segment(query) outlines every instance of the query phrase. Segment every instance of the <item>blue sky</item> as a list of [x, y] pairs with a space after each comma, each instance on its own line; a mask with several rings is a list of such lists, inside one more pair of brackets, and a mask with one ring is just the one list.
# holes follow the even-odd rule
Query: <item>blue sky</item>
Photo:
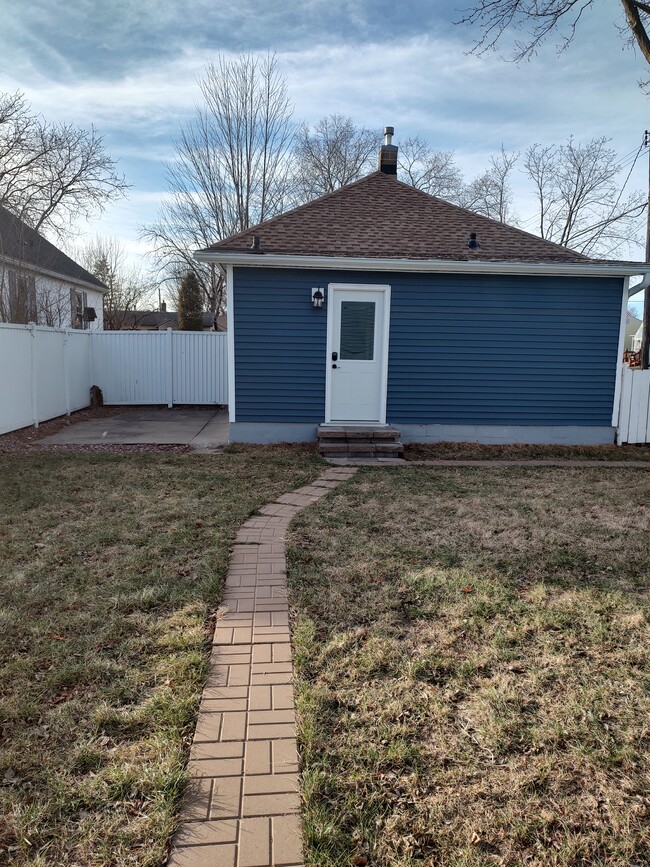
[[[550, 43], [532, 61], [516, 66], [497, 54], [469, 55], [474, 35], [468, 28], [454, 26], [465, 0], [447, 2], [367, 0], [192, 0], [133, 0], [37, 0], [16, 4], [0, 0], [3, 24], [0, 34], [0, 89], [23, 89], [35, 108], [51, 120], [66, 120], [82, 125], [95, 124], [132, 186], [128, 200], [111, 206], [101, 218], [81, 228], [89, 235], [97, 233], [119, 237], [134, 257], [144, 252], [137, 227], [153, 219], [165, 190], [163, 162], [172, 156], [172, 141], [181, 124], [191, 119], [198, 96], [197, 78], [216, 54], [274, 50], [288, 82], [296, 118], [311, 121], [334, 112], [350, 115], [360, 124], [376, 128], [394, 125], [397, 139], [419, 134], [439, 149], [454, 149], [459, 166], [471, 177], [482, 170], [490, 153], [499, 149], [522, 150], [533, 142], [556, 143], [572, 135], [581, 140], [607, 134], [622, 157], [638, 147], [648, 120], [648, 99], [637, 87], [646, 70], [641, 58], [623, 45], [614, 24], [624, 24], [617, 4], [597, 1], [584, 17], [574, 43], [560, 56]], [[647, 183], [647, 158], [642, 157], [630, 183], [642, 190]], [[516, 177], [520, 214], [526, 218], [525, 181]]]

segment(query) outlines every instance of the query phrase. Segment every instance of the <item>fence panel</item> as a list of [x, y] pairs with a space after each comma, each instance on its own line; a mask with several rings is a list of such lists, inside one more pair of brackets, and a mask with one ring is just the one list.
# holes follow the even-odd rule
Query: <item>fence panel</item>
[[227, 351], [227, 338], [226, 334], [175, 331], [172, 338], [173, 402], [177, 404], [228, 404]]
[[75, 411], [88, 406], [90, 388], [93, 384], [92, 369], [92, 332], [79, 330], [66, 332], [65, 359], [65, 372], [69, 411]]
[[0, 434], [33, 424], [34, 420], [32, 397], [32, 364], [31, 357], [33, 337], [28, 326], [0, 324]]
[[122, 405], [145, 404], [169, 404], [170, 391], [168, 383], [169, 352], [171, 341], [167, 332], [109, 331], [93, 333], [93, 361], [94, 383], [100, 387], [106, 404]]
[[59, 416], [67, 412], [65, 379], [64, 373], [64, 341], [66, 336], [64, 331], [41, 327], [34, 327], [33, 332], [33, 356], [34, 372], [33, 379], [35, 394], [36, 419], [40, 422]]
[[633, 370], [624, 365], [621, 395], [620, 417], [618, 432], [618, 443], [650, 443], [650, 370]]
[[119, 405], [228, 404], [227, 335], [210, 332], [115, 332], [64, 330], [33, 326], [0, 324], [0, 434], [86, 407], [89, 403], [89, 389], [94, 384], [101, 388], [106, 404]]

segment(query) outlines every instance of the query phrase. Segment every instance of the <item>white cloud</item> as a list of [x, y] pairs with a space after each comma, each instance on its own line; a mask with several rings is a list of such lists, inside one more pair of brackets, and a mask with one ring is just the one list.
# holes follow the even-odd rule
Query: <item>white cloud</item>
[[[591, 31], [587, 29], [583, 40], [558, 57], [550, 45], [532, 62], [516, 67], [494, 53], [478, 57], [466, 54], [470, 38], [463, 29], [355, 44], [322, 43], [305, 49], [279, 51], [278, 58], [289, 85], [297, 119], [312, 121], [334, 112], [352, 115], [357, 123], [376, 128], [395, 125], [398, 140], [418, 133], [440, 148], [455, 150], [460, 167], [470, 176], [480, 173], [489, 154], [501, 147], [520, 151], [533, 142], [559, 142], [572, 134], [584, 140], [598, 135], [609, 135], [621, 154], [630, 152], [641, 140], [647, 101], [637, 87], [638, 63], [630, 53], [622, 53], [614, 33], [603, 50], [595, 50]], [[132, 57], [128, 72], [110, 79], [91, 74], [60, 76], [61, 53], [52, 53], [52, 77], [22, 65], [20, 77], [12, 78], [5, 67], [0, 83], [2, 89], [24, 88], [35, 109], [51, 120], [67, 120], [83, 125], [95, 124], [134, 185], [128, 201], [113, 206], [90, 230], [121, 237], [135, 255], [143, 248], [137, 237], [138, 227], [154, 218], [164, 185], [162, 162], [173, 157], [171, 141], [180, 124], [191, 119], [199, 93], [197, 79], [218, 49], [216, 45], [198, 50], [194, 45], [178, 50], [172, 60], [149, 58], [136, 67]], [[33, 43], [34, 49], [51, 51], [43, 37]], [[644, 184], [644, 169], [640, 166], [632, 181]], [[352, 2], [346, 12], [364, 17]]]

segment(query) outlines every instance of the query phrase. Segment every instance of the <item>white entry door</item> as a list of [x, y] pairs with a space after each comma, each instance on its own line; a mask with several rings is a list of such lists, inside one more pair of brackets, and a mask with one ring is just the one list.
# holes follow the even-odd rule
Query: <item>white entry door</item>
[[355, 423], [384, 423], [386, 412], [386, 394], [390, 297], [390, 286], [359, 286], [330, 284], [328, 296], [327, 422]]

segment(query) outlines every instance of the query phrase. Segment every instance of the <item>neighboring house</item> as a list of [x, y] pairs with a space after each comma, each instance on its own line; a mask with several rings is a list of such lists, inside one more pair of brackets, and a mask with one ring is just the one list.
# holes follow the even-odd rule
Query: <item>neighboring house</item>
[[[143, 330], [148, 331], [157, 330], [162, 331], [170, 328], [174, 330], [178, 330], [178, 312], [167, 311], [164, 302], [161, 310], [152, 312], [144, 311], [116, 311], [115, 318], [120, 324], [120, 330]], [[202, 317], [203, 331], [214, 331], [223, 332], [227, 330], [226, 314], [220, 314], [215, 318], [215, 314], [211, 312], [203, 312]]]
[[320, 425], [395, 425], [405, 441], [457, 441], [597, 444], [613, 442], [617, 420], [629, 277], [650, 272], [650, 265], [593, 260], [528, 233], [455, 206], [396, 180], [397, 153], [388, 128], [377, 171], [339, 190], [195, 253], [197, 260], [216, 264], [226, 273], [229, 347], [229, 398], [232, 441], [258, 442], [313, 440]]
[[637, 351], [634, 346], [636, 335], [642, 331], [642, 321], [633, 316], [628, 310], [626, 313], [626, 319], [625, 338], [624, 349], [627, 351]]
[[642, 347], [643, 335], [643, 323], [641, 322], [631, 341], [630, 350], [633, 352], [640, 352]]
[[34, 323], [61, 328], [103, 329], [103, 297], [106, 290], [104, 284], [38, 233], [8, 211], [0, 206], [0, 322]]

